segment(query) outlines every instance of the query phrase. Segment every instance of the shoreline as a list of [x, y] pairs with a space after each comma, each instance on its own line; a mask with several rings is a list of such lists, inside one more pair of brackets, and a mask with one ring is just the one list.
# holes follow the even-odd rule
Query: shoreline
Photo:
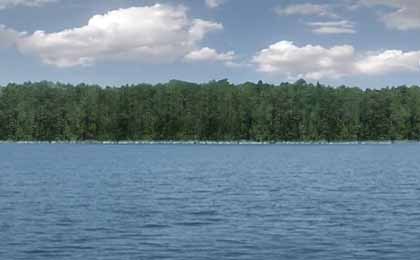
[[27, 144], [31, 145], [42, 144], [58, 145], [62, 144], [85, 145], [382, 145], [405, 144], [420, 144], [420, 141], [401, 140], [395, 141], [337, 141], [333, 142], [321, 141], [266, 141], [262, 142], [254, 141], [193, 141], [195, 140], [187, 141], [115, 141], [96, 141], [92, 140], [90, 141], [0, 141], [0, 145], [3, 144]]

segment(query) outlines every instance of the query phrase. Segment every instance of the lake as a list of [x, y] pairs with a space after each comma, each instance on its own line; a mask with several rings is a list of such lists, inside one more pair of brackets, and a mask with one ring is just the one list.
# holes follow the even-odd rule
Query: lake
[[0, 259], [146, 259], [192, 259], [196, 260], [243, 259], [269, 260], [286, 259], [393, 259], [420, 259], [420, 144], [382, 145], [64, 145], [39, 144], [35, 145], [3, 144], [0, 148]]

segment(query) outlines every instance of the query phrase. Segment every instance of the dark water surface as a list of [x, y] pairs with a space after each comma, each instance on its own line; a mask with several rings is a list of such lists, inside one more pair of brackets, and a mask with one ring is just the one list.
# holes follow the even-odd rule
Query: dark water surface
[[318, 259], [322, 260], [335, 259], [420, 259], [420, 145], [405, 145], [150, 145], [0, 145], [0, 259], [146, 259], [216, 259]]

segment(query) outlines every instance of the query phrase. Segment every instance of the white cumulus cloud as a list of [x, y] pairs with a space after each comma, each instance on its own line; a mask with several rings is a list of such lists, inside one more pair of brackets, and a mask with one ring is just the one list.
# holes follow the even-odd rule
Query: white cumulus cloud
[[420, 71], [420, 51], [404, 52], [400, 50], [388, 50], [375, 54], [371, 54], [356, 62], [356, 68], [359, 73], [373, 75], [379, 75], [388, 73], [403, 72], [416, 72]]
[[232, 61], [235, 59], [235, 52], [231, 51], [224, 53], [219, 53], [215, 50], [207, 47], [201, 48], [203, 49], [193, 51], [189, 53], [184, 57], [188, 61], [208, 61], [212, 62], [217, 61], [227, 62]]
[[18, 39], [17, 46], [22, 53], [27, 53], [39, 56], [43, 62], [60, 67], [68, 67], [82, 65], [89, 65], [101, 60], [117, 59], [130, 60], [141, 62], [170, 62], [180, 59], [193, 50], [197, 49], [200, 42], [209, 32], [223, 29], [222, 24], [198, 19], [189, 19], [186, 8], [179, 6], [175, 6], [156, 4], [157, 5], [114, 10], [102, 15], [94, 15], [85, 26], [74, 28], [52, 33], [37, 31], [30, 35]]
[[420, 72], [420, 51], [406, 52], [398, 50], [387, 50], [375, 53], [356, 53], [354, 47], [349, 45], [344, 45], [334, 46], [329, 48], [318, 45], [312, 45], [298, 46], [289, 41], [280, 41], [258, 52], [253, 59], [253, 63], [256, 65], [258, 70], [265, 73], [284, 76], [291, 79], [300, 78], [304, 78], [312, 80], [316, 80], [328, 78], [333, 79], [354, 75], [381, 75], [389, 73], [404, 72]]
[[196, 40], [198, 41], [202, 39], [208, 33], [212, 31], [221, 30], [223, 29], [223, 25], [219, 23], [203, 20], [199, 19], [195, 19], [192, 23], [191, 28], [190, 26], [189, 33], [192, 41]]
[[262, 72], [282, 74], [290, 78], [305, 78], [309, 79], [336, 78], [343, 76], [351, 72], [352, 68], [348, 61], [354, 57], [354, 48], [348, 45], [336, 46], [331, 48], [327, 48], [317, 45], [307, 45], [302, 47], [296, 46], [292, 41], [280, 41], [257, 53], [253, 60], [257, 65], [258, 70]]

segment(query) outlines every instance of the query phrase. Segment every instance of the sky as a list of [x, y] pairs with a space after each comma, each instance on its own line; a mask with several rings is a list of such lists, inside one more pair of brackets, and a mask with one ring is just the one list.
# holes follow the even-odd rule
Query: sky
[[302, 78], [310, 82], [319, 82], [335, 86], [346, 85], [364, 88], [380, 88], [390, 86], [420, 84], [420, 1], [416, 0], [302, 0], [163, 0], [159, 1], [143, 0], [0, 0], [0, 86], [12, 82], [38, 81], [45, 80], [76, 84], [82, 82], [111, 86], [146, 82], [151, 83], [165, 82], [174, 79], [196, 82], [204, 82], [226, 78], [235, 83], [262, 80], [269, 83], [292, 82]]

